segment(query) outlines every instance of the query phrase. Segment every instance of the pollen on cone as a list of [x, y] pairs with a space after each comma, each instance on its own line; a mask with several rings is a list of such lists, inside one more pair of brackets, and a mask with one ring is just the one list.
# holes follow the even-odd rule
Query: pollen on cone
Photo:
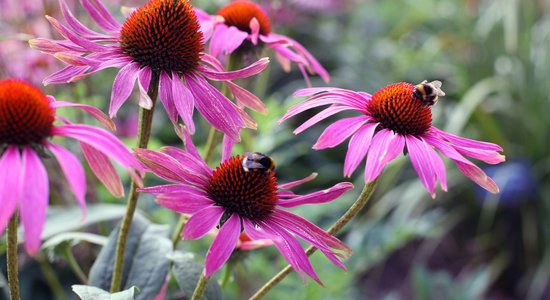
[[242, 165], [243, 156], [236, 156], [225, 161], [215, 170], [210, 179], [207, 190], [210, 197], [219, 205], [223, 207], [229, 212], [238, 214], [243, 217], [253, 220], [262, 220], [269, 216], [272, 212], [278, 199], [277, 192], [277, 182], [274, 172], [270, 171], [245, 171]]
[[155, 71], [164, 71], [170, 74], [174, 72], [185, 74], [195, 70], [199, 64], [200, 54], [204, 49], [203, 37], [198, 20], [190, 4], [184, 0], [153, 0], [137, 9], [123, 24], [120, 34], [120, 43], [124, 53], [132, 57], [134, 61]]
[[413, 94], [415, 86], [409, 83], [402, 82], [389, 85], [379, 90], [373, 94], [372, 99], [367, 105], [367, 109], [372, 117], [379, 123], [381, 128], [386, 128], [403, 135], [411, 135], [418, 136], [428, 131], [431, 125], [432, 118], [430, 106], [424, 107], [421, 101], [415, 98]]
[[251, 31], [249, 24], [253, 17], [258, 20], [260, 27], [260, 33], [264, 35], [271, 33], [271, 26], [268, 18], [260, 7], [256, 3], [244, 0], [242, 1], [236, 1], [229, 4], [219, 10], [217, 15], [224, 17], [226, 26], [236, 26], [239, 30], [250, 33]]
[[0, 81], [0, 144], [11, 144], [24, 145], [34, 143], [38, 143], [50, 135], [53, 126], [54, 118], [54, 110], [50, 107], [49, 102], [44, 94], [37, 88], [23, 81], [12, 79]]

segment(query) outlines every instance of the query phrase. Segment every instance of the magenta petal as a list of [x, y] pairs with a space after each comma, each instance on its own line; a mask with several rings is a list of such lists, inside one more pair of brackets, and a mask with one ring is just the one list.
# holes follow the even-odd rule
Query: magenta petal
[[365, 172], [365, 180], [367, 183], [371, 182], [379, 176], [386, 164], [399, 155], [404, 150], [405, 138], [387, 129], [383, 129], [374, 135], [367, 157]]
[[197, 174], [190, 168], [183, 165], [173, 157], [164, 153], [150, 150], [138, 148], [134, 150], [137, 157], [143, 164], [161, 178], [174, 182], [188, 183], [193, 185], [200, 186], [206, 184], [207, 180], [203, 174]]
[[478, 141], [470, 139], [457, 136], [443, 131], [435, 127], [431, 127], [430, 130], [441, 136], [448, 141], [457, 146], [476, 149], [486, 150], [499, 151], [503, 151], [502, 147], [496, 144], [487, 142]]
[[224, 135], [222, 143], [222, 157], [221, 161], [223, 162], [227, 160], [231, 157], [232, 150], [236, 142], [227, 135]]
[[46, 147], [53, 153], [57, 160], [73, 193], [82, 210], [83, 216], [84, 218], [86, 211], [86, 204], [85, 200], [86, 192], [86, 179], [84, 170], [79, 160], [69, 151], [62, 147], [47, 141]]
[[223, 24], [217, 24], [212, 34], [210, 45], [210, 50], [209, 52], [212, 56], [217, 57], [221, 55], [229, 55], [239, 47], [244, 41], [248, 37], [248, 33], [240, 30], [233, 26], [229, 27]]
[[22, 193], [22, 189], [24, 177], [24, 170], [22, 170], [20, 153], [17, 146], [9, 146], [4, 152], [0, 158], [0, 183], [0, 205], [3, 209], [0, 209], [0, 234], [3, 232], [8, 222], [15, 210], [19, 199]]
[[477, 159], [481, 160], [489, 164], [497, 164], [501, 163], [505, 161], [505, 156], [495, 151], [491, 150], [487, 150], [477, 149], [455, 146], [455, 149], [460, 153], [467, 156]]
[[308, 176], [302, 179], [278, 185], [278, 188], [281, 189], [289, 189], [298, 186], [302, 184], [313, 180], [317, 177], [318, 173], [314, 173], [316, 172], [312, 173]]
[[173, 97], [171, 79], [168, 74], [162, 71], [159, 78], [159, 99], [165, 108], [170, 120], [173, 124], [177, 124], [178, 117], [178, 113], [175, 106]]
[[284, 207], [288, 208], [308, 204], [317, 204], [324, 203], [332, 201], [336, 199], [349, 190], [353, 189], [353, 184], [348, 182], [339, 183], [328, 189], [319, 191], [312, 193], [306, 195], [300, 196], [286, 200], [280, 199], [277, 203], [278, 206]]
[[55, 108], [64, 107], [75, 107], [83, 110], [99, 121], [103, 125], [108, 128], [112, 131], [116, 131], [116, 127], [113, 121], [105, 114], [99, 109], [93, 106], [88, 105], [84, 104], [73, 103], [62, 101], [55, 101], [49, 105]]
[[427, 145], [424, 141], [417, 138], [413, 136], [406, 136], [406, 146], [412, 162], [414, 168], [419, 176], [420, 180], [428, 192], [435, 198], [436, 174], [432, 161], [431, 162], [432, 156], [428, 152], [431, 146]]
[[173, 157], [183, 166], [198, 174], [206, 177], [210, 177], [212, 173], [212, 169], [201, 159], [197, 160], [197, 158], [189, 153], [182, 150], [178, 148], [170, 146], [166, 146], [161, 148], [161, 152]]
[[356, 169], [361, 162], [365, 157], [370, 146], [375, 131], [379, 123], [368, 123], [361, 127], [351, 138], [349, 142], [348, 149], [345, 159], [344, 168], [344, 176], [349, 177]]
[[298, 127], [293, 131], [294, 134], [298, 134], [306, 130], [312, 126], [325, 119], [333, 115], [342, 111], [353, 109], [352, 107], [346, 106], [330, 106], [309, 119]]
[[226, 81], [227, 86], [228, 86], [238, 102], [251, 109], [255, 111], [259, 112], [263, 114], [267, 114], [268, 110], [264, 103], [257, 97], [249, 91], [230, 81]]
[[148, 67], [144, 67], [139, 71], [138, 78], [138, 85], [140, 98], [139, 99], [139, 103], [140, 107], [142, 107], [148, 110], [152, 109], [153, 105], [153, 103], [149, 95], [148, 94], [148, 90], [150, 82], [152, 76], [152, 72], [150, 68]]
[[22, 158], [22, 169], [24, 173], [24, 178], [20, 206], [21, 218], [23, 225], [25, 236], [25, 247], [28, 253], [32, 255], [36, 253], [39, 249], [41, 240], [41, 235], [45, 222], [49, 196], [49, 187], [48, 176], [45, 168], [37, 154], [29, 146], [23, 147]]
[[135, 63], [130, 63], [121, 69], [115, 78], [113, 83], [111, 99], [109, 110], [109, 114], [111, 118], [115, 117], [118, 110], [122, 105], [126, 101], [130, 95], [134, 86], [136, 79], [139, 73], [139, 64]]
[[181, 213], [189, 214], [193, 214], [202, 209], [206, 207], [212, 206], [214, 202], [201, 192], [188, 186], [187, 190], [178, 192], [166, 193], [161, 195], [156, 198], [156, 202], [160, 205], [171, 210]]
[[189, 219], [183, 231], [182, 235], [184, 239], [191, 240], [199, 239], [208, 233], [212, 228], [218, 224], [221, 218], [225, 211], [223, 207], [212, 205], [198, 211], [194, 214]]
[[246, 78], [259, 73], [264, 70], [268, 66], [269, 62], [269, 58], [263, 57], [252, 64], [244, 68], [238, 70], [232, 71], [217, 71], [204, 66], [200, 67], [199, 69], [204, 75], [206, 77], [213, 80], [217, 80], [221, 81], [226, 80], [232, 80]]
[[174, 71], [172, 74], [172, 98], [177, 112], [182, 119], [186, 127], [190, 134], [193, 134], [195, 131], [195, 127], [193, 119], [194, 106], [195, 101], [192, 93], [184, 84], [177, 74]]
[[114, 32], [119, 30], [120, 25], [103, 5], [100, 1], [94, 0], [81, 0], [82, 5], [98, 25], [104, 30], [110, 32]]
[[220, 269], [229, 258], [236, 246], [241, 230], [241, 226], [240, 217], [236, 214], [232, 214], [230, 218], [224, 223], [207, 253], [205, 261], [205, 276], [209, 277], [214, 273]]
[[154, 195], [158, 195], [183, 192], [184, 193], [189, 191], [189, 189], [192, 189], [192, 193], [196, 193], [200, 195], [207, 195], [207, 193], [196, 187], [184, 184], [171, 184], [154, 186], [143, 188], [138, 188], [137, 191], [141, 193], [148, 193]]
[[124, 197], [124, 191], [122, 183], [119, 176], [114, 167], [107, 156], [93, 147], [83, 142], [80, 143], [85, 158], [89, 165], [91, 170], [95, 175], [104, 185], [111, 194], [116, 197], [120, 198]]
[[357, 117], [345, 118], [337, 121], [332, 124], [326, 128], [319, 138], [316, 143], [312, 148], [318, 150], [334, 147], [341, 143], [346, 139], [353, 134], [367, 122], [370, 120], [367, 116], [359, 116]]

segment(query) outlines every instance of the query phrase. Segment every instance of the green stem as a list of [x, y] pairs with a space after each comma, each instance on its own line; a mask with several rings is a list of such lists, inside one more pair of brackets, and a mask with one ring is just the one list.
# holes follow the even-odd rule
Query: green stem
[[[338, 232], [362, 210], [372, 195], [377, 180], [376, 180], [366, 185], [352, 206], [347, 210], [345, 214], [336, 221], [327, 231], [328, 234], [333, 235]], [[260, 299], [287, 276], [292, 271], [292, 267], [288, 265], [259, 289], [249, 300], [255, 300]], [[311, 255], [318, 249], [312, 246], [305, 251], [308, 257]]]
[[[131, 183], [126, 212], [122, 221], [116, 247], [115, 260], [111, 284], [111, 291], [112, 293], [120, 291], [122, 277], [122, 273], [126, 243], [134, 214], [137, 206], [137, 201], [139, 197], [139, 192], [137, 192], [137, 186], [133, 180]], [[138, 136], [137, 147], [146, 149], [150, 138], [154, 109], [158, 94], [159, 82], [159, 74], [154, 72], [147, 92], [153, 104], [150, 110], [140, 108], [138, 128]]]
[[8, 280], [10, 292], [10, 296], [11, 300], [19, 300], [20, 298], [19, 286], [18, 273], [18, 259], [17, 255], [18, 247], [17, 235], [18, 219], [18, 211], [16, 210], [10, 219], [8, 224], [7, 235], [7, 270]]
[[202, 298], [202, 294], [203, 295], [206, 288], [206, 286], [209, 280], [209, 277], [206, 277], [204, 273], [203, 271], [192, 296], [191, 300], [198, 300]]
[[65, 257], [70, 267], [81, 282], [81, 283], [85, 284], [89, 281], [87, 277], [78, 263], [74, 256], [70, 246], [68, 245], [66, 246], [65, 247]]
[[177, 245], [181, 239], [181, 233], [183, 230], [183, 229], [189, 218], [189, 216], [184, 214], [182, 214], [179, 219], [173, 234], [172, 237], [173, 248], [175, 249]]
[[220, 287], [223, 289], [229, 283], [231, 276], [232, 263], [230, 262], [228, 262], [225, 267], [220, 281]]
[[68, 299], [58, 278], [56, 273], [47, 258], [40, 252], [36, 257], [36, 259], [47, 283], [51, 290], [54, 295], [54, 298], [60, 300], [64, 300]]
[[206, 144], [205, 149], [204, 159], [207, 164], [211, 159], [214, 152], [215, 146], [217, 143], [217, 141], [219, 133], [214, 127], [211, 127], [209, 133]]

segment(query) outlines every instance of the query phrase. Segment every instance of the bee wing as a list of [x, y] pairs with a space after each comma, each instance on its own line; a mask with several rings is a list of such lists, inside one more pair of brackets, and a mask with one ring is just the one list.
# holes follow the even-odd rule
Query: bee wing
[[445, 93], [441, 90], [442, 82], [438, 80], [436, 80], [431, 82], [430, 81], [430, 86], [431, 84], [434, 88], [434, 92], [435, 91], [437, 96], [445, 96]]

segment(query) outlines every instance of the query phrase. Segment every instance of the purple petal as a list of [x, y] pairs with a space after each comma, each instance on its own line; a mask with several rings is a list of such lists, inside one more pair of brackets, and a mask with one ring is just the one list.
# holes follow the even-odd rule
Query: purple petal
[[23, 147], [22, 158], [22, 169], [24, 173], [24, 178], [20, 206], [21, 218], [23, 225], [25, 236], [25, 247], [27, 252], [32, 255], [36, 253], [39, 249], [41, 240], [41, 235], [45, 222], [49, 196], [49, 187], [48, 176], [45, 168], [37, 154], [29, 146]]
[[318, 204], [323, 203], [330, 202], [336, 199], [349, 190], [353, 189], [353, 184], [348, 182], [343, 182], [337, 184], [330, 188], [305, 195], [289, 199], [279, 199], [276, 204], [279, 206], [288, 208], [308, 204]]
[[166, 110], [170, 120], [173, 124], [177, 124], [178, 114], [174, 101], [172, 89], [172, 82], [171, 84], [172, 79], [163, 71], [162, 71], [159, 78], [159, 98]]
[[172, 98], [176, 109], [179, 115], [182, 119], [188, 130], [192, 135], [195, 131], [195, 127], [193, 119], [193, 114], [195, 102], [193, 95], [189, 89], [184, 85], [182, 81], [174, 71], [172, 74]]
[[283, 184], [279, 184], [278, 187], [280, 189], [289, 189], [300, 185], [313, 180], [317, 177], [318, 173], [314, 173], [316, 172], [312, 173], [308, 176], [302, 179], [290, 182]]
[[137, 157], [143, 164], [161, 178], [174, 182], [189, 183], [196, 186], [202, 186], [207, 183], [207, 179], [204, 175], [193, 172], [193, 168], [188, 168], [180, 163], [180, 162], [171, 156], [161, 152], [152, 151], [152, 150], [138, 148], [134, 150]]
[[319, 150], [329, 148], [335, 147], [341, 143], [346, 139], [353, 134], [366, 123], [370, 120], [367, 116], [357, 116], [359, 117], [354, 117], [342, 119], [337, 121], [326, 128], [317, 141], [315, 145], [313, 145], [313, 149]]
[[226, 81], [227, 86], [228, 86], [238, 102], [242, 103], [245, 106], [255, 111], [259, 112], [263, 114], [267, 114], [268, 110], [264, 103], [257, 97], [249, 91], [230, 81]]
[[446, 140], [457, 146], [476, 149], [486, 150], [499, 151], [504, 151], [499, 145], [493, 143], [478, 141], [457, 136], [443, 131], [435, 127], [431, 127], [430, 130], [431, 131], [442, 136]]
[[350, 139], [344, 165], [344, 176], [349, 177], [356, 169], [360, 163], [365, 157], [370, 146], [375, 131], [379, 123], [368, 123], [360, 128]]
[[215, 201], [213, 201], [203, 194], [203, 192], [190, 187], [183, 191], [167, 193], [157, 196], [156, 201], [159, 205], [174, 211], [181, 213], [189, 214], [193, 214], [202, 209], [213, 205]]
[[193, 155], [178, 148], [170, 146], [165, 146], [161, 148], [161, 152], [173, 157], [182, 165], [196, 173], [197, 173], [206, 177], [210, 177], [212, 173], [212, 169], [202, 160], [197, 160]]
[[91, 41], [81, 37], [77, 35], [72, 31], [67, 28], [63, 25], [56, 19], [46, 15], [46, 18], [52, 25], [61, 35], [69, 40], [75, 44], [89, 51], [96, 52], [100, 52], [105, 51], [109, 48], [103, 45], [97, 44]]
[[83, 142], [80, 143], [85, 158], [89, 165], [91, 170], [95, 175], [104, 185], [111, 194], [116, 197], [120, 198], [124, 197], [124, 191], [122, 183], [114, 167], [107, 156], [93, 147]]
[[110, 32], [114, 32], [118, 31], [121, 26], [116, 20], [103, 5], [100, 1], [94, 0], [81, 0], [82, 5], [98, 25], [104, 30]]
[[240, 217], [236, 214], [233, 214], [223, 225], [207, 253], [205, 261], [205, 276], [209, 277], [214, 273], [219, 270], [228, 259], [234, 250], [240, 235], [241, 227]]
[[370, 149], [367, 156], [365, 172], [365, 180], [367, 183], [371, 182], [379, 176], [386, 164], [399, 155], [404, 150], [405, 138], [387, 129], [383, 129], [376, 133], [372, 140]]
[[0, 157], [0, 205], [3, 209], [0, 209], [0, 234], [3, 232], [14, 211], [15, 211], [22, 192], [23, 181], [27, 179], [24, 176], [24, 172], [21, 165], [22, 164], [20, 154], [17, 146], [9, 146]]
[[407, 149], [409, 154], [414, 168], [419, 176], [422, 183], [426, 189], [432, 196], [432, 198], [435, 198], [436, 177], [436, 173], [433, 164], [431, 160], [432, 156], [428, 152], [428, 148], [432, 148], [423, 141], [413, 136], [405, 136]]
[[47, 77], [43, 80], [43, 84], [46, 86], [50, 84], [58, 84], [70, 82], [72, 78], [78, 75], [81, 75], [86, 72], [89, 68], [88, 66], [67, 66], [60, 70], [55, 72]]
[[46, 147], [53, 153], [57, 160], [73, 193], [82, 210], [82, 218], [84, 218], [86, 211], [86, 204], [85, 200], [86, 192], [86, 179], [84, 170], [79, 160], [69, 151], [62, 147], [46, 141]]
[[139, 65], [136, 63], [131, 63], [122, 68], [114, 79], [109, 110], [109, 114], [111, 118], [115, 117], [118, 110], [122, 105], [126, 101], [130, 95], [132, 91], [137, 77], [139, 73]]
[[142, 107], [148, 110], [152, 109], [153, 105], [153, 104], [152, 100], [148, 94], [148, 90], [150, 82], [152, 76], [152, 72], [150, 68], [148, 67], [144, 67], [139, 71], [138, 78], [138, 85], [140, 97], [139, 99], [139, 103], [140, 107]]
[[113, 121], [105, 114], [99, 109], [93, 106], [88, 105], [84, 104], [73, 103], [62, 101], [55, 101], [49, 105], [54, 108], [65, 107], [75, 107], [83, 110], [99, 121], [103, 125], [108, 128], [112, 131], [116, 131], [116, 127]]
[[455, 146], [455, 149], [460, 153], [467, 156], [477, 159], [481, 160], [489, 164], [497, 164], [501, 163], [505, 161], [505, 156], [495, 151], [491, 150], [487, 150], [477, 149]]
[[182, 235], [184, 239], [189, 240], [193, 240], [198, 239], [202, 237], [208, 233], [211, 229], [219, 223], [220, 219], [225, 211], [223, 207], [212, 205], [198, 211], [194, 214], [189, 219], [183, 231]]
[[294, 130], [293, 133], [297, 135], [298, 134], [306, 130], [312, 126], [325, 119], [333, 115], [342, 111], [354, 109], [348, 106], [330, 106], [309, 119]]
[[264, 70], [268, 66], [269, 62], [269, 58], [265, 57], [260, 59], [252, 64], [244, 68], [238, 70], [232, 71], [218, 71], [214, 69], [204, 66], [199, 67], [200, 72], [206, 77], [210, 79], [219, 81], [240, 79], [249, 77], [257, 74]]
[[144, 188], [138, 188], [137, 191], [141, 193], [147, 193], [158, 196], [159, 195], [165, 194], [178, 193], [182, 192], [184, 193], [189, 191], [189, 189], [192, 189], [192, 193], [196, 193], [197, 195], [207, 196], [206, 192], [194, 186], [183, 184], [171, 184], [155, 186]]
[[86, 27], [77, 19], [74, 16], [69, 9], [65, 1], [61, 0], [60, 3], [62, 13], [67, 23], [78, 35], [83, 36], [89, 39], [102, 39], [109, 38], [108, 36], [95, 32]]
[[251, 42], [255, 45], [257, 45], [259, 36], [260, 29], [260, 25], [258, 20], [256, 20], [258, 19], [254, 17], [250, 20], [249, 25], [251, 31], [250, 36], [250, 38]]
[[239, 47], [248, 36], [247, 32], [240, 31], [240, 30], [233, 26], [229, 27], [223, 24], [217, 24], [212, 34], [210, 42], [210, 47], [209, 52], [212, 56], [217, 57], [221, 55], [229, 55]]
[[222, 143], [222, 157], [221, 161], [223, 162], [227, 160], [231, 157], [232, 150], [236, 142], [227, 135], [224, 135]]

